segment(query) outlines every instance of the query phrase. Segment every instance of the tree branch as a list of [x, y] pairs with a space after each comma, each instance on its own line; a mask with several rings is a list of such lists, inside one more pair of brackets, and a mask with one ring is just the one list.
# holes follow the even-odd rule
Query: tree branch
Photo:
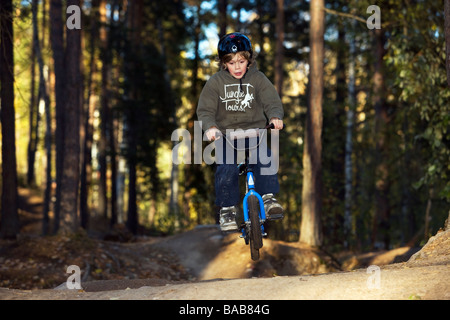
[[353, 19], [361, 22], [365, 24], [366, 24], [366, 19], [363, 18], [353, 14], [341, 12], [334, 10], [323, 7], [325, 8], [323, 8], [326, 13], [327, 13], [344, 17]]
[[[361, 17], [351, 13], [340, 12], [335, 10], [324, 7], [323, 8], [323, 9], [326, 13], [339, 16], [356, 20], [365, 24], [367, 24], [367, 19]], [[383, 29], [389, 26], [391, 26], [394, 24], [391, 22], [387, 22], [385, 23], [381, 23], [381, 28]]]

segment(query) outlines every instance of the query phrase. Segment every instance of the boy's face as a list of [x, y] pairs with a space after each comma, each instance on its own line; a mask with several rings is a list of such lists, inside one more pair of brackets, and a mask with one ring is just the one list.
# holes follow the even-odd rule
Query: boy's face
[[228, 70], [233, 77], [237, 79], [241, 79], [245, 74], [247, 69], [248, 64], [248, 60], [244, 57], [238, 53], [230, 60], [230, 61], [226, 63], [226, 66]]

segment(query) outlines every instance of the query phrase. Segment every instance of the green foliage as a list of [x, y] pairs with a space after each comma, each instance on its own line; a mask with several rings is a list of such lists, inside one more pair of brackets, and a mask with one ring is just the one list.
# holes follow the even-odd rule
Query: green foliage
[[[443, 9], [438, 3], [427, 3], [419, 2], [412, 6], [409, 6], [402, 22], [404, 27], [393, 31], [389, 41], [389, 49], [386, 62], [390, 70], [398, 76], [391, 80], [394, 87], [392, 91], [398, 103], [404, 105], [408, 113], [408, 117], [416, 121], [416, 129], [414, 133], [414, 143], [422, 143], [427, 150], [426, 159], [422, 159], [424, 163], [422, 177], [413, 184], [416, 190], [423, 186], [438, 188], [438, 197], [450, 200], [450, 165], [450, 141], [449, 137], [450, 99], [450, 91], [447, 85], [445, 65], [445, 49]], [[414, 26], [414, 28], [405, 28], [408, 26]]]
[[[383, 76], [386, 90], [384, 98], [387, 105], [386, 125], [380, 133], [384, 138], [384, 150], [381, 162], [388, 175], [384, 180], [377, 180], [377, 156], [376, 115], [372, 99], [374, 61], [376, 53], [372, 40], [373, 30], [368, 30], [365, 24], [358, 21], [353, 29], [350, 18], [341, 14], [348, 14], [353, 17], [367, 18], [366, 8], [373, 3], [369, 1], [352, 1], [348, 3], [333, 0], [326, 5], [340, 14], [327, 14], [327, 47], [329, 54], [326, 58], [325, 77], [323, 146], [323, 225], [326, 244], [335, 248], [346, 241], [350, 241], [343, 232], [344, 178], [343, 155], [346, 120], [342, 113], [348, 106], [346, 84], [341, 93], [339, 87], [339, 63], [348, 68], [348, 44], [353, 38], [356, 42], [356, 56], [355, 60], [357, 93], [363, 94], [356, 107], [356, 121], [353, 133], [353, 174], [352, 217], [355, 234], [353, 240], [360, 247], [370, 246], [377, 205], [375, 196], [377, 183], [381, 181], [386, 185], [389, 217], [388, 223], [377, 232], [390, 234], [392, 245], [401, 245], [411, 239], [423, 224], [428, 198], [432, 199], [432, 228], [435, 232], [441, 225], [449, 211], [449, 177], [450, 171], [449, 120], [449, 90], [446, 83], [443, 9], [441, 4], [421, 1], [412, 1], [406, 6], [396, 1], [380, 1], [375, 4], [380, 6], [383, 30], [387, 41], [385, 47]], [[346, 42], [339, 38], [337, 33], [340, 26], [345, 34]], [[344, 51], [344, 55], [339, 55], [340, 50]], [[348, 75], [343, 78], [348, 81]]]

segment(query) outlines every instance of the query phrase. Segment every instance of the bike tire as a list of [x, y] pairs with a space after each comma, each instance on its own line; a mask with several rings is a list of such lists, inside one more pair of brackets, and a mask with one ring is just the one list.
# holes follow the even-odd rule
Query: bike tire
[[[258, 261], [260, 257], [260, 254], [259, 249], [254, 248], [254, 247], [250, 244], [251, 258], [254, 261]], [[250, 240], [250, 243], [253, 243], [252, 242], [252, 240]]]
[[250, 241], [251, 259], [255, 261], [259, 259], [259, 250], [263, 245], [261, 228], [259, 212], [259, 202], [257, 197], [253, 195], [248, 197], [248, 202], [250, 225], [250, 231], [249, 235]]

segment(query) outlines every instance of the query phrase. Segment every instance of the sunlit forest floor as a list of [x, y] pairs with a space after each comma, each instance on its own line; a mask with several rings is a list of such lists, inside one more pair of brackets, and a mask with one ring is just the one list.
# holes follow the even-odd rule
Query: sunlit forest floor
[[[361, 253], [345, 253], [335, 256], [299, 243], [288, 243], [266, 239], [261, 250], [261, 258], [258, 262], [251, 261], [248, 246], [235, 234], [224, 235], [214, 226], [199, 226], [191, 230], [173, 236], [159, 237], [142, 236], [134, 237], [122, 226], [102, 235], [97, 232], [95, 237], [82, 231], [74, 235], [40, 236], [41, 224], [41, 199], [24, 189], [20, 191], [21, 206], [20, 215], [22, 226], [22, 233], [18, 240], [0, 240], [0, 288], [19, 289], [26, 290], [55, 288], [66, 282], [70, 274], [66, 273], [68, 265], [80, 266], [83, 291], [100, 291], [163, 285], [213, 279], [269, 278], [279, 276], [322, 274], [366, 268], [371, 265], [383, 266], [406, 261], [421, 248], [406, 247], [388, 251]], [[421, 252], [416, 258], [418, 262], [426, 256], [427, 260], [434, 257], [439, 264], [448, 264], [450, 255], [450, 237], [447, 236], [426, 253]]]
[[80, 266], [82, 282], [97, 280], [139, 279], [154, 279], [177, 280], [189, 279], [190, 276], [177, 261], [175, 256], [169, 252], [148, 246], [158, 239], [146, 237], [135, 238], [129, 233], [124, 226], [118, 226], [109, 232], [102, 234], [96, 231], [96, 237], [90, 236], [83, 230], [75, 234], [69, 235], [63, 235], [41, 236], [42, 222], [42, 199], [25, 189], [19, 189], [21, 232], [19, 240], [0, 240], [0, 287], [24, 289], [38, 289], [53, 288], [65, 282], [70, 275], [66, 273], [68, 265]]

